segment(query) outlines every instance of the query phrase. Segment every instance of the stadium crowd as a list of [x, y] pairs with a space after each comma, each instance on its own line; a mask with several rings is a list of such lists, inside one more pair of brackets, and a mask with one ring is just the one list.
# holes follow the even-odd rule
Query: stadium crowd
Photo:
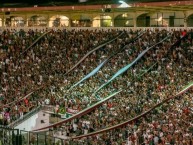
[[[18, 117], [22, 117], [23, 113], [36, 106], [44, 101], [46, 97], [54, 97], [54, 93], [57, 86], [63, 82], [64, 78], [64, 73], [81, 57], [88, 51], [98, 45], [106, 41], [110, 40], [120, 33], [113, 30], [107, 33], [104, 31], [94, 31], [82, 30], [78, 31], [74, 30], [68, 31], [64, 30], [60, 31], [61, 30], [56, 31], [52, 30], [37, 43], [31, 48], [26, 52], [26, 48], [32, 44], [35, 40], [49, 30], [45, 29], [47, 30], [37, 31], [29, 30], [27, 33], [22, 30], [18, 32], [14, 30], [6, 30], [1, 33], [1, 52], [2, 56], [0, 61], [1, 88], [1, 92], [0, 96], [1, 100], [1, 109], [4, 113], [2, 114], [7, 114], [7, 118], [3, 118], [4, 124], [8, 124], [12, 121], [18, 119]], [[48, 93], [42, 94], [44, 95], [43, 99], [40, 99], [40, 96], [37, 97], [36, 93], [22, 101], [15, 101], [25, 96], [34, 90], [42, 87], [43, 85]], [[80, 48], [78, 54], [77, 52], [77, 48]], [[75, 54], [79, 56], [71, 56]], [[10, 104], [8, 106], [5, 104]], [[49, 96], [45, 95], [49, 94]], [[11, 102], [15, 102], [11, 104]]]
[[182, 145], [180, 144], [187, 145], [191, 145], [193, 142], [192, 134], [193, 136], [193, 124], [192, 119], [193, 115], [192, 111], [190, 107], [193, 100], [191, 94], [192, 94], [192, 90], [186, 94], [181, 96], [176, 99], [171, 101], [167, 104], [164, 104], [157, 108], [147, 115], [138, 120], [133, 121], [127, 125], [120, 127], [115, 128], [112, 130], [86, 137], [71, 140], [64, 143], [69, 144], [81, 145], [86, 144], [92, 144], [94, 145], [101, 144], [108, 145], [106, 144], [117, 145], [123, 144], [126, 145]]
[[[192, 43], [193, 39], [193, 32], [179, 31], [154, 30], [156, 31], [146, 30], [145, 32], [139, 31], [130, 31], [122, 33], [118, 30], [111, 30], [105, 31], [101, 30], [97, 31], [79, 30], [80, 31], [73, 30], [69, 31], [65, 30], [52, 30], [38, 41], [31, 49], [24, 53], [25, 49], [44, 33], [50, 30], [35, 31], [31, 30], [27, 32], [21, 31], [17, 32], [8, 30], [2, 32], [0, 44], [2, 54], [0, 66], [1, 83], [0, 110], [1, 114], [0, 123], [6, 125], [23, 116], [23, 114], [40, 105], [46, 104], [47, 98], [51, 105], [59, 105], [60, 107], [76, 109], [80, 111], [92, 105], [112, 93], [121, 89], [121, 93], [113, 97], [88, 114], [78, 118], [56, 129], [63, 136], [72, 137], [86, 134], [116, 125], [132, 118], [146, 111], [169, 96], [177, 94], [187, 83], [193, 80], [193, 63], [192, 59], [193, 51]], [[192, 134], [191, 129], [193, 123], [191, 119], [192, 115], [192, 111], [189, 107], [192, 103], [191, 99], [188, 104], [187, 99], [192, 97], [192, 91], [189, 92], [185, 99], [175, 100], [172, 106], [166, 105], [156, 112], [123, 128], [117, 128], [116, 130], [84, 139], [72, 140], [66, 143], [73, 144], [136, 144], [170, 144], [182, 141], [185, 145], [192, 142]], [[168, 36], [167, 40], [157, 45], [151, 49], [134, 65], [126, 72], [96, 94], [92, 94], [97, 88], [108, 80], [120, 69], [134, 60], [141, 52], [164, 39]], [[113, 53], [115, 53], [98, 73], [71, 90], [69, 90], [71, 86], [77, 82]], [[63, 75], [88, 52], [97, 46], [114, 38], [120, 35], [115, 41], [108, 43], [90, 55], [76, 68], [71, 72], [65, 76]], [[34, 93], [29, 97], [17, 102], [18, 99], [26, 95], [34, 89], [42, 88]], [[143, 35], [131, 43], [128, 43], [141, 33], [145, 33]], [[185, 116], [182, 112], [182, 108], [178, 109], [180, 104], [181, 108], [187, 106]], [[174, 137], [171, 137], [176, 131], [181, 132]], [[14, 104], [6, 105], [16, 100]], [[123, 51], [118, 51], [124, 47]], [[164, 122], [160, 118], [166, 119]], [[175, 125], [179, 121], [179, 126]], [[184, 119], [185, 123], [181, 125]], [[172, 129], [168, 129], [169, 125]]]
[[[155, 104], [160, 102], [170, 96], [178, 93], [183, 87], [188, 82], [192, 80], [192, 56], [193, 52], [190, 40], [186, 38], [178, 41], [181, 37], [179, 32], [175, 32], [178, 34], [172, 34], [170, 39], [153, 49], [148, 52], [142, 60], [138, 63], [129, 71], [119, 78], [109, 86], [101, 92], [100, 96], [106, 96], [112, 91], [122, 89], [124, 91], [117, 95], [112, 99], [104, 103], [101, 107], [97, 108], [92, 112], [70, 123], [62, 129], [65, 132], [61, 134], [63, 134], [71, 137], [85, 134], [109, 127], [120, 123], [126, 120], [130, 119], [151, 108]], [[102, 80], [108, 79], [116, 72], [118, 67], [125, 66], [124, 61], [126, 58], [128, 61], [128, 57], [124, 58], [123, 54], [118, 54], [116, 59], [117, 61], [108, 65], [108, 67], [104, 67], [102, 71], [107, 72]], [[78, 90], [84, 91], [84, 89], [88, 89], [88, 86], [94, 87], [93, 90], [97, 87], [89, 84], [97, 84], [98, 87], [101, 83], [99, 78], [103, 77], [99, 74], [92, 78], [92, 80], [85, 83], [86, 88], [82, 86], [73, 92], [77, 93]], [[131, 55], [134, 57], [127, 62], [131, 62], [141, 51], [142, 53], [143, 47], [138, 47], [142, 50], [136, 50], [136, 55]], [[131, 45], [131, 48], [126, 49], [125, 52], [134, 51], [137, 47], [132, 47], [138, 45], [134, 44], [136, 45]], [[143, 73], [143, 71], [147, 70], [153, 65], [152, 70], [147, 71], [150, 73]], [[93, 102], [87, 100], [85, 107], [88, 107], [88, 104]], [[139, 77], [138, 73], [139, 74], [144, 74], [144, 76]], [[94, 100], [91, 95], [88, 99]], [[156, 42], [148, 44], [150, 46], [156, 43]], [[75, 104], [80, 101], [74, 101], [74, 105]], [[164, 38], [164, 36], [157, 41], [157, 42]], [[77, 141], [82, 142], [82, 139]], [[139, 39], [143, 39], [144, 36]], [[170, 34], [165, 34], [166, 36]], [[189, 134], [192, 136], [192, 133]]]

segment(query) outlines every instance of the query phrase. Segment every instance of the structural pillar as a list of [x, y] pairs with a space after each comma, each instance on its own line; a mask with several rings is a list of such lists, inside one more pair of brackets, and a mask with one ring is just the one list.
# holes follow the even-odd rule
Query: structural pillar
[[4, 17], [2, 17], [1, 22], [1, 27], [4, 27]]
[[187, 13], [188, 12], [184, 11], [184, 27], [187, 31]]
[[111, 27], [114, 27], [114, 22], [115, 20], [114, 13], [113, 11], [111, 22]]
[[28, 18], [26, 14], [25, 19], [25, 24], [27, 28], [28, 26]]
[[49, 27], [50, 17], [48, 14], [47, 19], [47, 27]]
[[3, 15], [2, 20], [2, 27], [5, 27], [5, 15]]
[[136, 30], [137, 26], [137, 15], [138, 14], [134, 13], [133, 18], [134, 26], [134, 30]]

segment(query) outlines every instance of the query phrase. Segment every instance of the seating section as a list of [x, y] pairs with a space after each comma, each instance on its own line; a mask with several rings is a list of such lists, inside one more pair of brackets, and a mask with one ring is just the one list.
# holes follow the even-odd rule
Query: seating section
[[[6, 30], [1, 33], [0, 42], [1, 58], [0, 67], [1, 83], [0, 90], [0, 111], [1, 113], [0, 124], [6, 125], [21, 117], [27, 112], [40, 105], [49, 104], [60, 108], [76, 110], [80, 111], [87, 108], [103, 99], [113, 92], [121, 90], [121, 92], [104, 102], [99, 106], [86, 114], [64, 124], [51, 128], [55, 132], [49, 133], [54, 136], [59, 133], [61, 138], [68, 138], [65, 144], [154, 144], [191, 144], [193, 135], [193, 122], [191, 118], [193, 117], [193, 111], [191, 107], [193, 103], [192, 93], [192, 89], [188, 90], [186, 93], [156, 109], [144, 117], [134, 121], [128, 125], [116, 128], [116, 125], [133, 118], [141, 114], [169, 97], [178, 93], [189, 83], [193, 81], [193, 44], [193, 31], [179, 31], [153, 30], [122, 31], [111, 29], [107, 31], [101, 30], [46, 30], [38, 31], [29, 30], [28, 32], [11, 30]], [[117, 72], [127, 65], [131, 64], [134, 60], [148, 48], [151, 48], [127, 70], [104, 87], [99, 92], [94, 93], [98, 88], [110, 80], [113, 76]], [[71, 87], [88, 74], [105, 60], [107, 60], [102, 68], [94, 75], [80, 83], [79, 85], [71, 89]], [[89, 55], [73, 70], [66, 74], [75, 64], [89, 52], [101, 44], [106, 44]], [[108, 128], [115, 127], [112, 130], [91, 136], [79, 138], [79, 136], [84, 135]], [[43, 37], [27, 51], [23, 53], [35, 40], [48, 31], [51, 31]], [[35, 91], [26, 98], [22, 98], [32, 91]], [[111, 42], [107, 42], [118, 36], [120, 37]]]
[[[30, 30], [27, 32], [21, 31], [17, 32], [7, 30], [2, 32], [1, 37], [1, 44], [2, 42], [1, 50], [1, 54], [5, 57], [1, 57], [1, 92], [2, 104], [7, 104], [14, 101], [16, 102], [4, 108], [9, 112], [13, 112], [9, 119], [4, 120], [5, 124], [9, 123], [13, 120], [15, 120], [21, 116], [18, 112], [26, 112], [41, 103], [45, 100], [45, 96], [51, 100], [55, 92], [64, 81], [68, 78], [62, 75], [81, 58], [85, 54], [90, 50], [91, 50], [98, 45], [110, 40], [120, 33], [119, 31], [109, 30], [109, 34], [104, 31], [90, 31], [85, 30], [75, 31], [76, 30], [68, 31], [65, 30], [61, 31], [56, 31], [52, 30], [49, 34], [44, 37], [25, 53], [21, 55], [24, 50], [29, 46], [45, 32], [49, 30], [36, 31]], [[36, 92], [31, 96], [23, 101], [17, 102], [17, 100], [25, 96], [34, 90], [36, 90], [41, 87], [45, 87], [45, 91], [41, 91], [42, 95]], [[43, 94], [44, 98], [40, 98]], [[47, 96], [45, 95], [50, 94]]]

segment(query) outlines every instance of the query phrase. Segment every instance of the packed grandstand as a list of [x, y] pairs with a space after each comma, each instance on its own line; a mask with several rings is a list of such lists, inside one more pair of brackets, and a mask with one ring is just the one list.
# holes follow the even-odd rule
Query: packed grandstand
[[[115, 28], [86, 30], [88, 29], [73, 29], [49, 29], [35, 30], [29, 29], [29, 31], [10, 29], [0, 31], [0, 86], [0, 125], [8, 126], [17, 120], [22, 118], [25, 114], [40, 106], [50, 105], [58, 107], [55, 113], [66, 113], [68, 109], [75, 110], [75, 115], [47, 127], [34, 130], [34, 132], [38, 132], [47, 129], [49, 136], [55, 136], [59, 133], [64, 143], [71, 145], [84, 145], [88, 144], [96, 145], [100, 144], [109, 145], [133, 144], [156, 145], [189, 145], [193, 144], [193, 69], [193, 30], [172, 30], [158, 29], [120, 30]], [[35, 144], [35, 138], [31, 136], [30, 144]], [[48, 138], [47, 144], [53, 144]]]

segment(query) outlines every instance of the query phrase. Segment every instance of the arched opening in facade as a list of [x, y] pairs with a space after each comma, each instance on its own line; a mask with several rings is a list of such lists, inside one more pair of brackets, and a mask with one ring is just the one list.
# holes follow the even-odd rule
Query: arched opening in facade
[[169, 27], [167, 26], [172, 27], [183, 27], [184, 25], [184, 18], [183, 13], [179, 12], [167, 12], [163, 13], [159, 12], [161, 13], [146, 13], [141, 15], [137, 17], [137, 27]]
[[187, 22], [187, 26], [189, 27], [193, 27], [193, 15], [192, 13], [189, 17], [188, 15]]
[[29, 27], [38, 26], [47, 26], [47, 21], [45, 17], [43, 16], [39, 16], [35, 15], [33, 16], [29, 19], [28, 24]]
[[85, 15], [76, 15], [71, 17], [71, 27], [91, 27], [92, 26], [92, 22], [90, 17], [89, 16], [84, 14]]
[[10, 22], [12, 27], [23, 27], [25, 24], [25, 22], [23, 18], [18, 16], [14, 16], [10, 17], [11, 22]]
[[147, 14], [143, 14], [137, 17], [137, 23], [136, 21], [137, 27], [150, 27], [150, 16], [146, 13]]
[[11, 27], [11, 18], [9, 17], [5, 17], [5, 23], [4, 23], [6, 27]]
[[114, 22], [114, 26], [117, 27], [133, 27], [134, 26], [134, 22], [132, 17], [127, 13], [123, 13], [125, 14], [121, 14], [116, 17], [115, 16]]
[[113, 25], [113, 24], [111, 16], [107, 15], [101, 15], [100, 18], [100, 26], [103, 27], [112, 27]]
[[97, 17], [93, 18], [93, 25], [91, 26], [96, 27], [100, 27], [101, 26], [100, 21], [100, 16], [95, 16]]
[[105, 15], [98, 15], [100, 16], [96, 16], [94, 19], [93, 17], [93, 27], [112, 27], [113, 25], [113, 24], [111, 16]]
[[49, 27], [68, 27], [69, 25], [69, 18], [65, 16], [61, 15], [55, 15], [57, 16], [52, 16], [49, 21]]

